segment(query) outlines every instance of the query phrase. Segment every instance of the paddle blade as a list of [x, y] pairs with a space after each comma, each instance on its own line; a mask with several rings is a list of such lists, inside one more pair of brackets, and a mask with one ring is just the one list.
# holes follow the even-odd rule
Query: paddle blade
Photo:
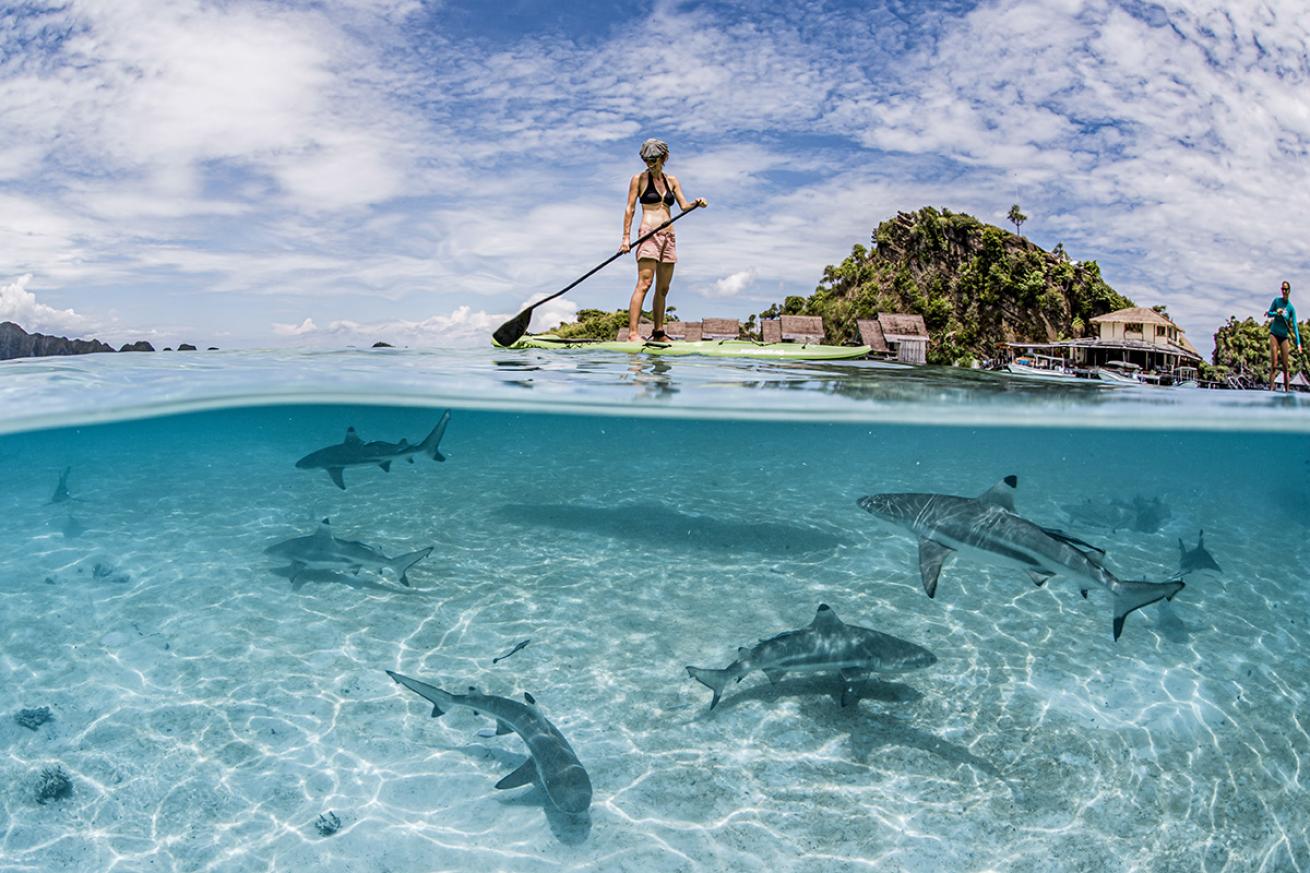
[[508, 347], [519, 340], [527, 332], [535, 304], [530, 306], [511, 319], [500, 326], [493, 334], [493, 339], [499, 346]]

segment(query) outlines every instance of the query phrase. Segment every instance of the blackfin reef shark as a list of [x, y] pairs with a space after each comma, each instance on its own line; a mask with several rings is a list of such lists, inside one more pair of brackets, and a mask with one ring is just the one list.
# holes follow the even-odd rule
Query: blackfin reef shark
[[291, 579], [293, 590], [298, 590], [303, 583], [301, 573], [306, 570], [348, 571], [356, 575], [364, 568], [381, 575], [385, 571], [392, 572], [403, 586], [410, 587], [407, 573], [414, 565], [428, 556], [433, 550], [432, 546], [391, 558], [378, 549], [361, 542], [339, 539], [333, 535], [329, 518], [324, 518], [314, 534], [288, 539], [265, 548], [265, 554], [291, 562]]
[[1198, 534], [1196, 546], [1189, 550], [1180, 537], [1178, 543], [1180, 555], [1179, 568], [1174, 577], [1183, 578], [1190, 575], [1220, 575], [1223, 571], [1211, 554], [1204, 546], [1204, 533], [1202, 529]]
[[897, 673], [928, 667], [937, 662], [936, 656], [925, 648], [885, 633], [842, 622], [830, 606], [821, 603], [810, 625], [761, 640], [754, 647], [740, 647], [736, 661], [721, 670], [686, 666], [687, 674], [713, 690], [710, 709], [715, 708], [729, 682], [739, 682], [752, 671], [759, 670], [774, 684], [790, 672], [838, 672], [843, 682], [841, 705], [846, 707], [854, 693], [853, 683], [868, 672]]
[[588, 775], [566, 738], [541, 712], [531, 694], [525, 693], [523, 702], [504, 697], [479, 693], [471, 686], [467, 694], [454, 694], [424, 682], [387, 670], [387, 674], [395, 681], [433, 704], [432, 717], [437, 718], [453, 708], [462, 706], [496, 719], [496, 735], [516, 733], [528, 747], [530, 758], [497, 783], [495, 789], [510, 789], [538, 781], [550, 802], [561, 811], [573, 815], [581, 814], [589, 808], [592, 797], [592, 786]]
[[422, 454], [442, 463], [447, 459], [439, 450], [440, 442], [445, 432], [450, 416], [448, 409], [429, 434], [419, 444], [412, 444], [403, 438], [397, 443], [382, 441], [362, 441], [353, 426], [348, 428], [344, 440], [340, 443], [322, 448], [308, 454], [295, 463], [297, 469], [325, 469], [338, 488], [345, 490], [343, 471], [346, 467], [377, 466], [389, 473], [392, 462], [403, 458], [413, 464], [415, 455]]
[[74, 499], [71, 494], [68, 487], [68, 480], [71, 470], [71, 466], [67, 466], [61, 473], [55, 490], [49, 502], [52, 504], [67, 502]]
[[1104, 551], [1058, 530], [1042, 527], [1016, 514], [1014, 500], [1019, 478], [1011, 474], [977, 498], [931, 493], [886, 493], [859, 497], [858, 505], [875, 516], [909, 530], [918, 537], [920, 574], [925, 593], [934, 598], [944, 559], [961, 550], [1024, 570], [1038, 587], [1054, 576], [1064, 574], [1077, 579], [1084, 599], [1091, 583], [1103, 585], [1113, 596], [1113, 639], [1119, 640], [1126, 615], [1160, 599], [1171, 599], [1185, 586], [1181, 578], [1158, 583], [1136, 580], [1121, 580], [1103, 566]]

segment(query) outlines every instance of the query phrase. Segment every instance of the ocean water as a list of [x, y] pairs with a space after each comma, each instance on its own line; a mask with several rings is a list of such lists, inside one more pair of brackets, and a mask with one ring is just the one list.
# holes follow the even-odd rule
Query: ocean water
[[[635, 360], [605, 353], [352, 351], [99, 356], [0, 363], [0, 870], [47, 871], [1206, 871], [1292, 871], [1310, 868], [1310, 585], [1310, 412], [1303, 398], [1243, 392], [1046, 385], [987, 374], [874, 366]], [[1187, 575], [1176, 599], [1131, 613], [1116, 643], [1108, 592], [1058, 576], [1039, 589], [1020, 571], [961, 554], [947, 561], [935, 599], [920, 587], [916, 538], [855, 505], [864, 494], [911, 491], [976, 496], [1007, 475], [1018, 476], [1018, 514], [1101, 547], [1119, 579], [1167, 580], [1200, 535], [1221, 570]], [[723, 667], [760, 639], [808, 625], [822, 603], [851, 623], [930, 649], [935, 665], [858, 681], [846, 707], [836, 674], [746, 675], [716, 706], [685, 666]], [[431, 705], [388, 678], [387, 669], [451, 690], [533, 698], [587, 768], [594, 794], [585, 816], [561, 814], [540, 787], [493, 788], [527, 757], [523, 741], [465, 708], [431, 719]], [[450, 408], [444, 461], [346, 469], [345, 489], [294, 462], [356, 429], [362, 440], [419, 441]], [[392, 573], [292, 569], [266, 548], [313, 533], [326, 517], [334, 534], [394, 556], [432, 546], [402, 586]], [[27, 728], [14, 716], [45, 706], [50, 720]], [[70, 499], [51, 502], [64, 469]]]

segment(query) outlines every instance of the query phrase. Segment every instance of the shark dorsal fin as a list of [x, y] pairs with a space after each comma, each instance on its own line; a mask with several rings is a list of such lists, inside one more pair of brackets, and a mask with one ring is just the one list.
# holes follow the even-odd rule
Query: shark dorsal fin
[[362, 442], [353, 426], [349, 426], [342, 444], [348, 445], [356, 445]]
[[977, 498], [981, 502], [996, 505], [1013, 512], [1015, 511], [1014, 494], [1017, 488], [1018, 480], [1017, 475], [1008, 475]]
[[316, 530], [314, 536], [320, 539], [332, 540], [333, 536], [331, 530], [329, 518], [323, 518]]
[[534, 698], [529, 692], [524, 692], [524, 698], [527, 703], [533, 705], [537, 704]]
[[825, 603], [819, 605], [811, 626], [818, 628], [832, 627], [843, 624], [833, 609]]
[[1197, 548], [1200, 549], [1204, 547], [1203, 540], [1204, 534], [1203, 530], [1199, 530], [1198, 535]]

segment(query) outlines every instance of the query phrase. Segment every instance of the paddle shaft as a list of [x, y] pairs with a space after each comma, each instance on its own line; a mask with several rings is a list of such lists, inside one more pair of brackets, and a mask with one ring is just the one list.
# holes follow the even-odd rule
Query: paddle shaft
[[[533, 308], [558, 297], [570, 290], [615, 260], [627, 253], [620, 250], [561, 290], [533, 304], [529, 308]], [[630, 248], [638, 246], [686, 215], [699, 208], [699, 201], [691, 206], [692, 207], [665, 221], [648, 232], [640, 236], [630, 244]]]
[[[508, 346], [519, 339], [526, 332], [528, 320], [524, 317], [535, 308], [564, 294], [626, 253], [620, 250], [560, 290], [530, 305], [512, 319], [495, 331], [496, 340], [502, 345]], [[690, 208], [667, 220], [639, 237], [630, 244], [630, 250], [666, 228], [676, 221], [699, 208], [699, 200]], [[502, 336], [507, 330], [514, 331], [518, 334], [510, 338]], [[518, 322], [523, 322], [518, 330]]]

